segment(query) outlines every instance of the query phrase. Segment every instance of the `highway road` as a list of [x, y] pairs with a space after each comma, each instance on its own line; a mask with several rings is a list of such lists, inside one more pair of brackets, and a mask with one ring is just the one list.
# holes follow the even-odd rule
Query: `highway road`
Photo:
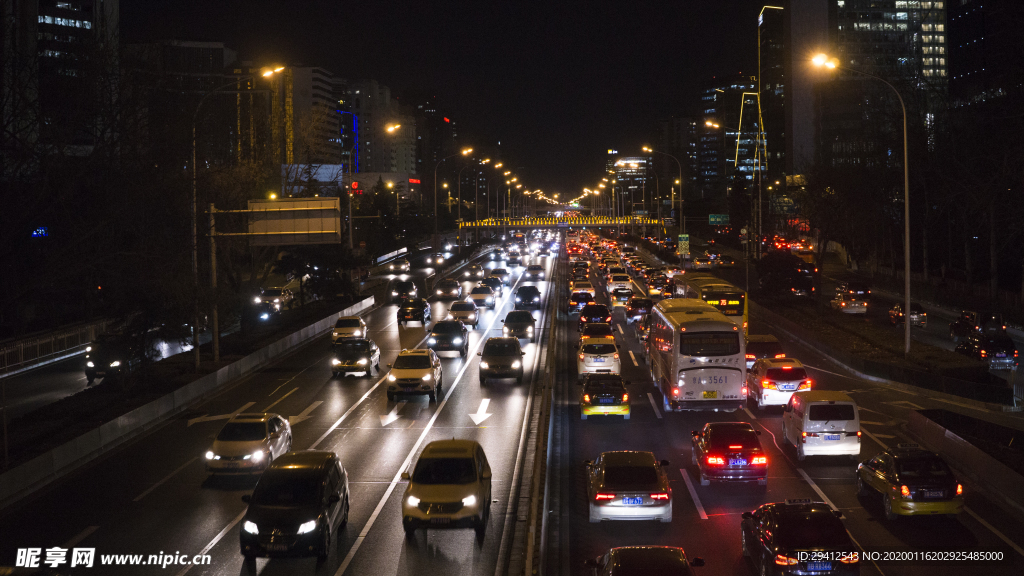
[[[360, 575], [389, 574], [493, 574], [496, 568], [509, 497], [534, 370], [528, 370], [524, 384], [493, 380], [483, 389], [477, 382], [477, 353], [487, 337], [501, 335], [501, 320], [511, 308], [508, 290], [495, 311], [485, 311], [480, 328], [472, 331], [468, 359], [443, 358], [445, 397], [432, 405], [423, 397], [389, 402], [385, 397], [385, 368], [403, 348], [423, 347], [426, 329], [414, 323], [402, 328], [396, 324], [396, 306], [387, 303], [365, 316], [372, 337], [382, 349], [382, 371], [370, 378], [331, 378], [327, 337], [301, 349], [143, 437], [59, 481], [0, 514], [0, 565], [13, 565], [17, 547], [92, 546], [98, 555], [175, 553], [211, 555], [211, 564], [175, 572], [179, 574], [244, 574], [237, 525], [246, 507], [240, 496], [251, 493], [256, 478], [217, 478], [206, 474], [202, 456], [227, 418], [237, 412], [269, 411], [288, 416], [293, 423], [293, 449], [317, 448], [335, 451], [350, 474], [352, 515], [320, 573]], [[418, 533], [406, 540], [401, 526], [400, 499], [405, 486], [400, 477], [428, 441], [454, 437], [480, 441], [494, 473], [494, 498], [488, 531], [480, 543], [472, 530]], [[259, 559], [256, 572], [268, 575], [315, 571], [315, 559]], [[525, 343], [527, 367], [534, 367], [542, 356], [540, 344]], [[95, 567], [90, 574], [140, 574], [140, 568]], [[434, 318], [443, 318], [448, 302], [431, 303]], [[513, 275], [512, 288], [522, 284], [520, 267]], [[482, 413], [488, 415], [478, 426], [470, 416]], [[536, 282], [546, 292], [547, 281]]]
[[[1024, 526], [966, 482], [968, 511], [955, 519], [932, 517], [885, 522], [878, 499], [856, 495], [855, 465], [846, 458], [812, 457], [798, 463], [793, 449], [780, 441], [781, 408], [759, 411], [753, 406], [738, 412], [662, 412], [661, 394], [654, 388], [637, 339], [618, 313], [614, 314], [617, 341], [623, 346], [623, 378], [630, 382], [631, 420], [614, 417], [591, 417], [585, 421], [580, 420], [574, 366], [569, 368], [556, 411], [556, 425], [557, 514], [552, 519], [548, 573], [580, 575], [589, 574], [582, 561], [601, 555], [611, 547], [642, 544], [682, 546], [690, 557], [699, 555], [708, 563], [696, 573], [706, 576], [754, 574], [753, 565], [742, 556], [739, 533], [740, 514], [767, 502], [803, 497], [826, 502], [843, 512], [845, 525], [857, 544], [868, 549], [920, 550], [933, 547], [953, 549], [996, 549], [1005, 551], [1008, 561], [994, 566], [906, 563], [864, 563], [861, 573], [867, 575], [1024, 574]], [[589, 522], [583, 463], [608, 450], [651, 450], [658, 459], [669, 459], [673, 492], [673, 520], [669, 525], [652, 522]], [[862, 461], [899, 442], [908, 442], [900, 428], [912, 408], [953, 408], [966, 413], [978, 412], [967, 406], [955, 406], [914, 393], [895, 391], [847, 376], [815, 352], [777, 333], [788, 355], [805, 361], [818, 389], [847, 391], [859, 403], [865, 434], [861, 451]], [[697, 467], [691, 464], [691, 431], [716, 421], [745, 421], [763, 431], [761, 442], [769, 457], [769, 481], [766, 489], [753, 485], [699, 485]], [[575, 329], [565, 325], [559, 346], [575, 348]], [[752, 333], [772, 333], [772, 328], [752, 319]], [[1017, 417], [987, 412], [987, 418], [997, 420]]]

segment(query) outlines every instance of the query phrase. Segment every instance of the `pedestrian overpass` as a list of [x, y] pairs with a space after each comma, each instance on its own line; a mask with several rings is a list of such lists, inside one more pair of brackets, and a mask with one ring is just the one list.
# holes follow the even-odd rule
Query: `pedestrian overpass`
[[489, 219], [465, 222], [459, 224], [460, 230], [469, 230], [492, 229], [509, 227], [518, 229], [523, 228], [547, 228], [551, 229], [566, 228], [624, 226], [664, 226], [664, 220], [645, 216], [608, 217], [604, 216], [578, 216], [574, 217], [534, 217]]

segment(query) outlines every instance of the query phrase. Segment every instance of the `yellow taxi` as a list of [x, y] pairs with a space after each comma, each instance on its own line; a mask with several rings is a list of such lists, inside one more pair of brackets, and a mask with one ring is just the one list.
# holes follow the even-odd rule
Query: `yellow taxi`
[[880, 494], [886, 519], [891, 521], [903, 516], [926, 515], [955, 515], [960, 513], [964, 506], [963, 494], [965, 489], [957, 480], [949, 467], [938, 454], [922, 449], [918, 444], [900, 444], [894, 449], [889, 449], [858, 465], [857, 472], [858, 493], [862, 495]]
[[580, 401], [581, 419], [585, 420], [591, 415], [607, 415], [622, 416], [626, 420], [630, 419], [630, 409], [629, 396], [625, 383], [619, 375], [603, 373], [587, 373], [582, 380], [582, 390], [580, 394]]

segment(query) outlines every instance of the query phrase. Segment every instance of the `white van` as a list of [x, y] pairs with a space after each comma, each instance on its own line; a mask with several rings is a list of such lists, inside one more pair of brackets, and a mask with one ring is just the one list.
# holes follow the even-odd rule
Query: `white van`
[[782, 429], [783, 440], [795, 446], [798, 460], [803, 461], [806, 456], [829, 455], [847, 455], [855, 461], [859, 459], [861, 443], [861, 432], [858, 408], [854, 400], [844, 392], [810, 390], [794, 392], [783, 412]]

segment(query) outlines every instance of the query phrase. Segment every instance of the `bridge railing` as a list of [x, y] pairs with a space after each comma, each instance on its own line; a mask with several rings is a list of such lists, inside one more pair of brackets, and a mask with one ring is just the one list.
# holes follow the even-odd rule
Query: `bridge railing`
[[517, 227], [573, 227], [596, 226], [629, 225], [663, 225], [663, 221], [659, 219], [643, 216], [607, 217], [601, 216], [590, 216], [588, 217], [551, 217], [487, 219], [460, 223], [460, 228], [490, 228], [506, 226]]

